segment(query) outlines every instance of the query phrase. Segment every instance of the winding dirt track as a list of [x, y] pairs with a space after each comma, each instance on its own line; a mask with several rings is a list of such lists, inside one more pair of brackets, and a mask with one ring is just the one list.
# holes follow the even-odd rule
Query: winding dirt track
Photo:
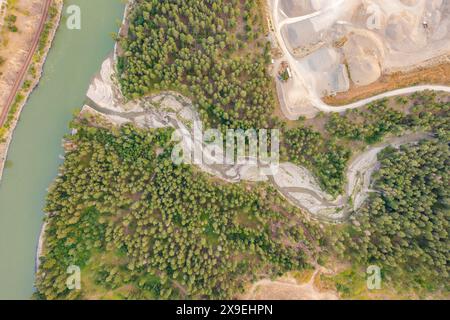
[[52, 0], [45, 0], [44, 8], [40, 23], [37, 30], [27, 57], [24, 64], [19, 73], [17, 77], [13, 87], [0, 115], [0, 127], [4, 126], [8, 114], [12, 104], [23, 82], [30, 65], [35, 52], [39, 44], [40, 37], [45, 26], [49, 11]]

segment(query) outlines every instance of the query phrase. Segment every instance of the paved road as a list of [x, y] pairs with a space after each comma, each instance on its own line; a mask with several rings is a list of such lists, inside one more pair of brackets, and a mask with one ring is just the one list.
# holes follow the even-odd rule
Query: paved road
[[328, 7], [326, 7], [320, 10], [307, 15], [299, 16], [297, 17], [287, 18], [280, 22], [279, 27], [277, 27], [281, 30], [284, 25], [286, 25], [308, 20], [321, 15], [327, 11], [331, 10], [342, 5], [345, 1], [346, 0], [340, 0]]

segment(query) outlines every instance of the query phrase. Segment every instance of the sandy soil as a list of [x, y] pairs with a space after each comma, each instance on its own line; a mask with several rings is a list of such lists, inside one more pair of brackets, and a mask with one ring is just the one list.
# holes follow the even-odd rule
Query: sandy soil
[[[275, 61], [275, 68], [282, 61], [287, 61], [291, 70], [291, 78], [286, 82], [277, 81], [278, 96], [284, 116], [289, 120], [297, 120], [301, 115], [312, 119], [319, 111], [330, 112], [339, 112], [343, 110], [360, 107], [365, 101], [334, 110], [327, 102], [346, 103], [369, 97], [379, 98], [376, 94], [390, 92], [400, 87], [419, 91], [424, 89], [439, 90], [444, 89], [450, 91], [446, 77], [442, 73], [447, 72], [448, 66], [442, 65], [442, 61], [450, 52], [450, 34], [447, 27], [450, 23], [449, 2], [416, 0], [414, 4], [397, 1], [374, 0], [368, 1], [355, 0], [321, 1], [313, 1], [293, 0], [267, 0], [271, 10], [270, 19], [274, 28], [271, 34], [273, 42], [277, 44], [283, 55]], [[295, 16], [284, 11], [288, 7], [295, 7], [296, 12], [304, 10], [301, 15]], [[423, 83], [439, 85], [422, 87], [416, 85]], [[335, 96], [327, 100], [322, 102], [322, 97]]]
[[[203, 132], [203, 127], [197, 112], [193, 106], [192, 102], [175, 92], [165, 92], [133, 101], [125, 101], [117, 84], [114, 67], [116, 54], [104, 61], [98, 74], [93, 80], [87, 92], [88, 102], [83, 111], [99, 116], [116, 125], [130, 121], [140, 127], [149, 128], [171, 127], [175, 128], [178, 146], [183, 152], [184, 157], [183, 161], [198, 166], [201, 170], [231, 183], [242, 181], [264, 181], [270, 183], [289, 201], [294, 205], [307, 211], [314, 217], [323, 221], [335, 223], [346, 221], [353, 210], [357, 210], [363, 203], [371, 189], [371, 177], [378, 164], [376, 155], [388, 145], [399, 146], [406, 143], [411, 143], [426, 138], [425, 134], [411, 134], [398, 138], [394, 137], [378, 145], [370, 147], [351, 161], [346, 173], [348, 182], [344, 194], [335, 199], [322, 190], [313, 174], [305, 168], [289, 163], [274, 163], [273, 167], [265, 167], [245, 161], [241, 163], [229, 164], [218, 163], [214, 160], [223, 158], [223, 150], [215, 152], [214, 157], [206, 148], [202, 136], [197, 136], [194, 132]], [[328, 106], [319, 99], [306, 95], [305, 99], [310, 98], [316, 106], [328, 112], [339, 112], [351, 108], [356, 108], [364, 105], [371, 101], [363, 100], [348, 106], [337, 108]], [[389, 92], [384, 95], [405, 94], [430, 88], [428, 86], [403, 89], [398, 92]], [[350, 197], [353, 201], [353, 207], [349, 207]], [[299, 70], [293, 70], [294, 74]]]
[[29, 96], [39, 82], [42, 73], [42, 69], [48, 52], [50, 48], [55, 34], [59, 24], [60, 19], [63, 6], [63, 0], [53, 0], [57, 7], [58, 13], [55, 17], [53, 23], [53, 30], [51, 30], [49, 36], [47, 40], [47, 44], [45, 49], [43, 55], [38, 57], [35, 54], [33, 62], [36, 72], [35, 76], [28, 74], [25, 80], [30, 81], [30, 85], [27, 89], [23, 89], [21, 92], [25, 98], [20, 104], [12, 122], [9, 129], [3, 138], [3, 141], [0, 141], [0, 182], [2, 177], [5, 163], [9, 146], [11, 142], [15, 127], [19, 119], [21, 111], [26, 103]]
[[[359, 87], [353, 86], [349, 91], [332, 96], [324, 97], [323, 100], [326, 104], [339, 106], [347, 104], [389, 91], [398, 89], [403, 87], [407, 87], [419, 84], [423, 84], [432, 83], [450, 86], [450, 62], [447, 62], [429, 67], [421, 68], [420, 69], [408, 72], [398, 72], [391, 74], [384, 75], [375, 82], [366, 86], [361, 86]], [[444, 60], [450, 61], [450, 57], [448, 57]]]
[[0, 0], [0, 29], [3, 25], [4, 19], [6, 12], [6, 1], [8, 0]]
[[315, 282], [321, 271], [316, 270], [310, 280], [305, 283], [299, 283], [294, 277], [288, 276], [280, 278], [276, 280], [264, 279], [253, 284], [246, 294], [239, 298], [245, 300], [338, 300], [339, 298], [337, 292], [329, 290], [321, 290], [315, 286]]
[[[108, 58], [103, 64], [99, 73], [93, 80], [87, 93], [88, 101], [82, 112], [86, 116], [91, 116], [115, 125], [131, 122], [143, 128], [174, 127], [180, 133], [184, 153], [190, 152], [201, 142], [191, 139], [192, 130], [201, 128], [197, 114], [189, 100], [174, 92], [165, 92], [135, 101], [125, 102], [121, 96], [120, 91], [114, 81], [114, 62], [113, 58]], [[261, 176], [257, 169], [251, 166], [219, 166], [200, 164], [200, 169], [230, 182], [245, 180], [271, 182], [289, 200], [295, 199], [294, 204], [304, 208], [308, 209], [308, 197], [314, 205], [331, 208], [330, 214], [323, 214], [327, 221], [335, 219], [341, 221], [343, 213], [336, 213], [336, 202], [332, 203], [332, 198], [320, 189], [313, 175], [307, 170], [289, 163], [283, 163], [280, 170], [270, 179]], [[290, 275], [274, 280], [266, 279], [261, 280], [251, 286], [246, 294], [238, 298], [247, 299], [259, 299], [334, 300], [339, 299], [338, 292], [322, 290], [317, 286], [322, 269], [318, 268], [307, 282], [300, 282], [294, 277]], [[364, 200], [364, 194], [369, 191], [371, 176], [377, 165], [376, 154], [386, 146], [391, 144], [395, 146], [423, 139], [425, 135], [410, 135], [391, 140], [367, 150], [352, 161], [347, 174], [349, 181], [346, 194], [354, 196], [358, 195], [356, 206]], [[345, 203], [345, 197], [341, 197], [338, 202]]]
[[14, 24], [18, 27], [18, 32], [11, 32], [5, 23], [2, 25], [0, 33], [0, 56], [6, 61], [0, 67], [0, 113], [5, 104], [6, 100], [17, 77], [19, 71], [22, 67], [28, 54], [32, 40], [35, 35], [35, 31], [42, 17], [43, 7], [45, 0], [17, 0], [13, 6], [7, 9], [6, 16], [13, 15], [17, 16], [17, 22]]

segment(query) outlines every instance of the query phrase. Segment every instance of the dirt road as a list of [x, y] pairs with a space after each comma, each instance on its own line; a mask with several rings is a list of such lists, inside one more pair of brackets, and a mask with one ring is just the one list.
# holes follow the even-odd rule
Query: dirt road
[[24, 64], [18, 74], [15, 82], [6, 102], [1, 111], [0, 118], [0, 128], [4, 125], [8, 115], [10, 109], [13, 103], [18, 91], [19, 91], [24, 80], [30, 65], [35, 52], [39, 44], [40, 37], [45, 26], [49, 11], [52, 0], [45, 0], [45, 4], [43, 10], [42, 16], [37, 30], [32, 42], [31, 46]]
[[[377, 154], [388, 146], [398, 147], [402, 145], [419, 141], [428, 138], [428, 134], [416, 133], [406, 134], [401, 137], [391, 138], [377, 145], [372, 146], [356, 157], [349, 164], [346, 173], [348, 183], [343, 194], [336, 199], [321, 189], [314, 175], [306, 168], [287, 162], [279, 163], [276, 170], [270, 173], [261, 171], [257, 164], [251, 164], [246, 161], [237, 161], [233, 164], [225, 164], [212, 161], [211, 155], [205, 145], [202, 136], [194, 132], [203, 132], [201, 120], [191, 101], [174, 92], [165, 92], [155, 96], [148, 97], [123, 104], [123, 98], [112, 79], [114, 71], [112, 58], [103, 63], [101, 72], [93, 81], [88, 91], [88, 104], [94, 112], [104, 116], [111, 122], [121, 124], [129, 122], [145, 128], [171, 127], [177, 130], [179, 138], [179, 145], [182, 149], [184, 155], [192, 155], [196, 149], [202, 161], [194, 162], [201, 170], [231, 183], [242, 181], [265, 181], [272, 184], [284, 197], [294, 205], [306, 210], [314, 217], [320, 220], [333, 223], [345, 222], [353, 210], [359, 210], [371, 191], [372, 174], [378, 166]], [[216, 151], [216, 156], [223, 153]], [[350, 197], [353, 201], [349, 202]]]

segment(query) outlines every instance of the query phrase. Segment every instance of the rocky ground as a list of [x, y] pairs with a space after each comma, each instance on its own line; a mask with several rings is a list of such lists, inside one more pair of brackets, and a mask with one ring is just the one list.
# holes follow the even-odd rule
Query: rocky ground
[[[275, 27], [271, 35], [282, 53], [275, 61], [274, 66], [275, 73], [281, 63], [288, 63], [290, 70], [290, 79], [286, 81], [277, 80], [277, 87], [282, 110], [287, 120], [294, 120], [301, 116], [314, 117], [318, 111], [331, 112], [360, 106], [359, 100], [381, 99], [384, 93], [406, 87], [413, 88], [418, 85], [437, 85], [434, 90], [445, 88], [449, 91], [447, 73], [441, 71], [448, 69], [450, 50], [450, 34], [447, 29], [450, 24], [450, 2], [438, 0], [385, 1], [381, 0], [364, 1], [358, 0], [343, 1], [281, 0], [268, 0], [271, 11], [271, 24]], [[344, 108], [333, 110], [330, 105], [339, 105]], [[423, 90], [418, 87], [410, 90]]]

